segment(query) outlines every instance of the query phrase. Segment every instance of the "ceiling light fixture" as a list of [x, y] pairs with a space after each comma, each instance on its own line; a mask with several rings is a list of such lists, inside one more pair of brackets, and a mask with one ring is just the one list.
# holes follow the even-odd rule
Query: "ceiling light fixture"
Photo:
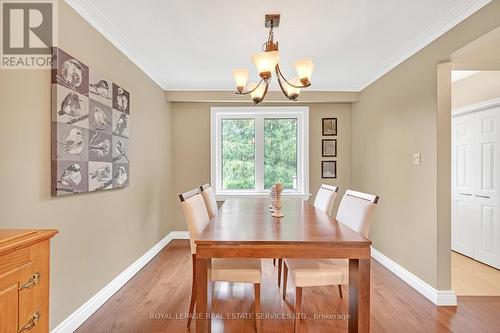
[[260, 79], [259, 83], [250, 82], [247, 86], [248, 74], [248, 69], [233, 69], [233, 75], [236, 85], [236, 94], [243, 95], [251, 94], [250, 95], [255, 104], [262, 102], [267, 94], [269, 84], [271, 80], [273, 69], [275, 72], [279, 86], [286, 97], [291, 100], [295, 101], [299, 96], [302, 88], [308, 88], [311, 84], [311, 77], [314, 67], [312, 60], [308, 59], [303, 59], [294, 63], [298, 76], [290, 80], [285, 79], [279, 65], [279, 61], [278, 42], [274, 42], [274, 33], [273, 29], [279, 27], [280, 18], [280, 14], [269, 14], [265, 16], [265, 25], [269, 30], [268, 40], [263, 44], [262, 48], [263, 52], [254, 54], [251, 58], [259, 73]]

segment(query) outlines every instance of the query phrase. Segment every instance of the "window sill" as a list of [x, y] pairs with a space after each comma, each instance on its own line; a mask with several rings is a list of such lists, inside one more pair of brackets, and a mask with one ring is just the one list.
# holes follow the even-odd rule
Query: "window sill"
[[[250, 192], [247, 193], [243, 192], [220, 192], [216, 194], [216, 201], [224, 201], [229, 198], [239, 198], [244, 197], [249, 198], [270, 197], [269, 192], [260, 193]], [[282, 197], [287, 198], [285, 197], [290, 197], [301, 198], [304, 200], [308, 200], [311, 195], [310, 193], [288, 192], [282, 192]]]

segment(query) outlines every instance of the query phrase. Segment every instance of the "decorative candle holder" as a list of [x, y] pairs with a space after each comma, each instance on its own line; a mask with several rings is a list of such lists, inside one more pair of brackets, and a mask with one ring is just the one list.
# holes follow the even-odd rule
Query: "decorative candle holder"
[[276, 195], [275, 186], [274, 184], [271, 188], [270, 192], [271, 200], [271, 204], [267, 207], [269, 207], [271, 212], [274, 212], [275, 208], [274, 207]]
[[281, 212], [282, 207], [281, 198], [281, 192], [283, 191], [284, 187], [282, 183], [279, 182], [274, 185], [275, 191], [274, 210], [274, 211], [272, 215], [273, 217], [280, 218], [284, 217], [284, 215], [282, 211]]

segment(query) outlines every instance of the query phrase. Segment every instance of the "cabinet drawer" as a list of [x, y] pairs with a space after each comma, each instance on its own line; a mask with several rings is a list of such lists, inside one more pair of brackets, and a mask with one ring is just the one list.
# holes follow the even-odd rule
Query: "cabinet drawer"
[[24, 248], [8, 253], [0, 257], [0, 279], [4, 275], [30, 262], [30, 252], [29, 248]]
[[43, 333], [48, 332], [48, 322], [49, 272], [49, 242], [46, 241], [30, 246], [30, 258], [31, 262], [29, 270], [24, 270], [20, 278], [19, 301], [19, 327], [29, 324], [29, 322], [37, 313], [36, 325], [26, 332], [33, 333]]
[[[31, 303], [28, 309], [34, 313], [40, 310], [31, 310], [34, 309], [39, 309], [42, 303], [39, 296], [36, 296], [39, 292], [41, 279], [32, 279], [30, 284], [30, 277], [35, 276], [35, 264], [31, 262], [2, 276], [0, 280], [0, 333], [16, 333], [24, 326], [29, 319], [25, 313], [25, 309], [22, 308], [26, 302], [25, 296], [29, 296], [32, 300], [28, 301]], [[38, 326], [38, 321], [31, 329], [23, 332], [47, 332], [42, 330], [35, 330], [35, 326]]]
[[50, 239], [58, 230], [22, 230], [0, 229], [0, 333], [15, 333], [19, 332], [32, 333], [47, 333], [49, 321], [49, 283]]
[[10, 272], [0, 277], [0, 333], [4, 333], [11, 332], [16, 333], [24, 327], [26, 328], [21, 332], [32, 333], [44, 333], [48, 332], [48, 305], [49, 273], [48, 267], [49, 261], [48, 256], [43, 256], [44, 251], [48, 250], [48, 242], [34, 245], [28, 248], [29, 258], [29, 263], [15, 269], [10, 270]]

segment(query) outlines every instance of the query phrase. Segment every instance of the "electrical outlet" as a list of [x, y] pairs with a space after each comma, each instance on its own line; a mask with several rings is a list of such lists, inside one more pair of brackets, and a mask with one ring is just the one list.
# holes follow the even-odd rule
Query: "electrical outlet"
[[421, 165], [421, 154], [419, 153], [414, 153], [413, 158], [413, 164], [416, 165]]

